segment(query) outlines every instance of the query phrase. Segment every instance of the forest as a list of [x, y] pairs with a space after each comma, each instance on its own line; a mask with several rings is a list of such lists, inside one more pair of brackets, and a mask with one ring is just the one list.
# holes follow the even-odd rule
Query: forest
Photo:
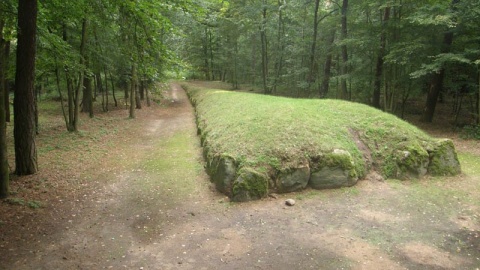
[[[296, 1], [242, 0], [234, 1], [202, 0], [155, 1], [149, 0], [123, 1], [105, 0], [60, 1], [56, 0], [5, 0], [0, 5], [0, 116], [2, 196], [6, 196], [9, 171], [6, 149], [6, 123], [14, 120], [15, 148], [15, 174], [20, 175], [32, 174], [38, 170], [35, 144], [38, 122], [37, 102], [41, 97], [56, 98], [61, 101], [66, 130], [79, 131], [79, 112], [86, 112], [93, 118], [93, 102], [100, 102], [104, 113], [112, 106], [119, 106], [117, 96], [123, 96], [131, 118], [135, 118], [135, 110], [141, 108], [141, 103], [155, 87], [155, 83], [172, 78], [229, 82], [234, 90], [245, 84], [265, 94], [309, 98], [335, 98], [363, 103], [403, 117], [405, 105], [412, 101], [424, 102], [421, 119], [426, 122], [433, 122], [436, 104], [447, 98], [454, 99], [455, 121], [475, 127], [479, 124], [480, 60], [478, 29], [480, 22], [480, 3], [469, 0], [439, 0], [415, 1], [405, 0], [365, 1], [302, 0]], [[467, 119], [457, 120], [462, 111]]]
[[0, 0], [0, 269], [480, 269], [480, 0], [37, 0]]

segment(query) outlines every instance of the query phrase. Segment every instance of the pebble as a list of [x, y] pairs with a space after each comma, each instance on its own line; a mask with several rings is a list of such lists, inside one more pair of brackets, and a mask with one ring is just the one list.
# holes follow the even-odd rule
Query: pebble
[[286, 205], [289, 206], [294, 206], [295, 204], [295, 200], [293, 199], [287, 199], [285, 202]]

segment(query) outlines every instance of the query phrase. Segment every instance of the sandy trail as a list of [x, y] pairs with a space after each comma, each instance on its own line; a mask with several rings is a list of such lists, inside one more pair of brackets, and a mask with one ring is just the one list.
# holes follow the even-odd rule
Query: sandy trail
[[[127, 138], [129, 143], [120, 150], [127, 155], [109, 164], [111, 170], [95, 176], [100, 184], [93, 190], [88, 191], [75, 201], [66, 202], [63, 210], [43, 209], [45, 215], [63, 215], [47, 225], [54, 227], [54, 233], [36, 237], [36, 242], [1, 253], [0, 269], [471, 269], [478, 265], [479, 250], [469, 250], [471, 259], [463, 253], [450, 253], [443, 242], [449, 236], [462, 231], [452, 223], [437, 225], [411, 217], [412, 209], [396, 208], [384, 202], [402, 197], [401, 191], [391, 189], [388, 184], [363, 181], [354, 190], [314, 191], [284, 195], [251, 203], [232, 204], [213, 189], [202, 169], [201, 151], [195, 131], [193, 110], [179, 84], [172, 84], [169, 96], [173, 101], [150, 116], [134, 138]], [[284, 206], [284, 200], [288, 198], [295, 198], [298, 203], [293, 207]], [[421, 242], [423, 238], [418, 236], [428, 230], [430, 243]], [[158, 171], [152, 170], [150, 164], [158, 164]]]

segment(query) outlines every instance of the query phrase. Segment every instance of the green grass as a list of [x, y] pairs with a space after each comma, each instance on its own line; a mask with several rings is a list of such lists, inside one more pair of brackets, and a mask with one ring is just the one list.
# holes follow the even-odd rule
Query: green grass
[[480, 175], [480, 157], [469, 153], [459, 153], [458, 157], [461, 162], [463, 171], [467, 174], [470, 175]]
[[192, 145], [195, 144], [196, 139], [193, 135], [186, 132], [180, 132], [171, 137], [166, 140], [162, 141], [154, 148], [158, 150], [152, 153], [152, 157], [144, 164], [144, 170], [148, 173], [155, 174], [156, 181], [146, 182], [144, 187], [147, 191], [158, 186], [162, 186], [162, 190], [170, 190], [175, 191], [176, 198], [183, 200], [195, 191], [195, 181], [203, 168], [198, 161], [198, 158]]
[[362, 154], [352, 139], [351, 130], [355, 130], [375, 150], [372, 154], [381, 155], [385, 152], [389, 152], [399, 144], [407, 140], [417, 140], [423, 143], [433, 140], [419, 129], [391, 115], [364, 105], [336, 100], [325, 100], [295, 99], [218, 90], [192, 89], [188, 91], [197, 104], [197, 112], [199, 125], [208, 138], [208, 144], [215, 152], [229, 154], [251, 164], [256, 164], [266, 162], [278, 167], [275, 162], [292, 158], [317, 156], [321, 153], [328, 153], [336, 149], [348, 150], [355, 158], [359, 167], [364, 165]]

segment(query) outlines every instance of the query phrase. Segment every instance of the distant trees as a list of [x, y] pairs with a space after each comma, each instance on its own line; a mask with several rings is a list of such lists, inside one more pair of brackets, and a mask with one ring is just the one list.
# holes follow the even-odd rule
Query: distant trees
[[[163, 70], [173, 63], [174, 55], [169, 52], [163, 41], [164, 37], [174, 31], [169, 19], [176, 10], [188, 10], [191, 4], [187, 1], [172, 3], [143, 0], [134, 2], [130, 1], [92, 0], [69, 1], [45, 0], [42, 6], [43, 17], [39, 26], [39, 50], [40, 58], [39, 69], [43, 71], [42, 81], [46, 81], [53, 76], [58, 94], [66, 97], [64, 114], [67, 130], [76, 132], [79, 128], [79, 111], [88, 113], [93, 118], [93, 103], [97, 95], [101, 95], [102, 110], [106, 113], [109, 109], [109, 96], [107, 92], [111, 89], [116, 107], [118, 103], [115, 94], [115, 86], [119, 84], [125, 91], [125, 106], [134, 108], [129, 109], [130, 117], [141, 106], [135, 98], [141, 81], [155, 81], [161, 79]], [[133, 103], [129, 100], [132, 81], [137, 77], [139, 82], [134, 82]], [[143, 92], [149, 86], [144, 84]], [[138, 67], [132, 70], [133, 65]]]
[[[14, 104], [15, 173], [19, 175], [33, 174], [38, 170], [35, 138], [38, 127], [38, 113], [35, 97], [40, 95], [40, 90], [50, 95], [55, 94], [59, 96], [67, 130], [72, 132], [80, 130], [80, 108], [94, 117], [93, 103], [96, 99], [97, 95], [101, 95], [102, 110], [106, 113], [109, 109], [109, 92], [113, 94], [114, 106], [118, 105], [115, 93], [116, 86], [124, 88], [133, 99], [125, 99], [125, 106], [130, 107], [129, 114], [133, 119], [135, 110], [141, 108], [141, 100], [146, 96], [149, 104], [148, 87], [165, 76], [166, 72], [178, 66], [175, 54], [166, 44], [166, 40], [175, 38], [174, 29], [171, 20], [176, 14], [192, 10], [193, 3], [189, 0], [171, 2], [143, 0], [132, 1], [94, 0], [48, 0], [37, 2], [39, 0], [1, 0], [0, 5], [0, 197], [8, 196], [9, 167], [7, 157], [7, 127], [6, 123], [9, 119], [8, 82], [15, 79]], [[12, 66], [15, 72], [11, 72], [8, 64], [11, 59], [10, 51], [16, 52], [16, 62]], [[16, 42], [9, 43], [16, 36]]]
[[[480, 59], [480, 50], [474, 25], [480, 21], [480, 2], [469, 0], [433, 0], [425, 1], [403, 0], [361, 1], [335, 0], [319, 0], [283, 1], [279, 0], [227, 1], [204, 0], [200, 2], [207, 10], [204, 18], [188, 15], [175, 19], [184, 25], [184, 60], [191, 65], [191, 77], [220, 80], [231, 82], [255, 84], [265, 92], [307, 97], [343, 98], [366, 103], [386, 111], [400, 113], [409, 98], [427, 98], [423, 120], [432, 122], [435, 105], [440, 94], [456, 93], [462, 88], [473, 96], [478, 85], [476, 60]], [[228, 33], [235, 33], [235, 39]]]

